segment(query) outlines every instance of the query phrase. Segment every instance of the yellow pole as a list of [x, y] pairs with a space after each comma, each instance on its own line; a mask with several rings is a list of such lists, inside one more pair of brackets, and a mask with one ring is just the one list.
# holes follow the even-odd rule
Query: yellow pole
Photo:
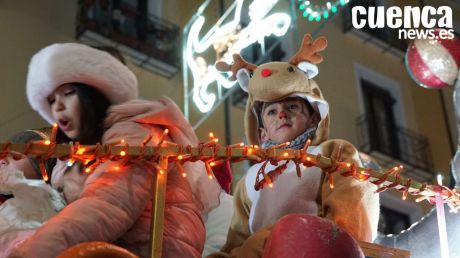
[[161, 161], [160, 166], [162, 169], [157, 170], [153, 178], [152, 187], [153, 191], [152, 206], [151, 226], [150, 235], [150, 258], [160, 258], [162, 253], [163, 232], [164, 220], [165, 196], [166, 191], [167, 173], [167, 159], [160, 160]]

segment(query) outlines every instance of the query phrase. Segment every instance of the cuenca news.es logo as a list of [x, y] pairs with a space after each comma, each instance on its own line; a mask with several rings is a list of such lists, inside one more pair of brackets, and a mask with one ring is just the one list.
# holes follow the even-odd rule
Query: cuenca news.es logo
[[452, 9], [448, 6], [441, 6], [436, 8], [431, 6], [418, 7], [406, 6], [402, 7], [396, 6], [388, 7], [380, 6], [374, 7], [354, 6], [352, 9], [352, 24], [355, 29], [362, 29], [366, 27], [372, 29], [390, 27], [388, 28], [398, 29], [398, 39], [454, 39], [454, 34], [452, 16]]

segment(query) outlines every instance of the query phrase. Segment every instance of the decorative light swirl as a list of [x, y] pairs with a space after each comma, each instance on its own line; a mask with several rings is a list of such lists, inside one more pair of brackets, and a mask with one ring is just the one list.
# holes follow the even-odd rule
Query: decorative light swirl
[[314, 21], [318, 22], [324, 19], [329, 19], [330, 15], [336, 13], [340, 7], [344, 6], [349, 3], [349, 0], [343, 0], [329, 1], [324, 5], [312, 3], [318, 1], [308, 0], [298, 0], [298, 9], [302, 12], [302, 16], [310, 21]]

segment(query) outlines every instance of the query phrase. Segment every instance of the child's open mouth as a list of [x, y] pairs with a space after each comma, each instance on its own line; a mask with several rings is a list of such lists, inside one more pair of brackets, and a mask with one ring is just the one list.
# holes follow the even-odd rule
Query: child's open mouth
[[64, 131], [69, 131], [71, 128], [71, 122], [69, 120], [63, 119], [59, 119], [58, 122], [60, 128]]

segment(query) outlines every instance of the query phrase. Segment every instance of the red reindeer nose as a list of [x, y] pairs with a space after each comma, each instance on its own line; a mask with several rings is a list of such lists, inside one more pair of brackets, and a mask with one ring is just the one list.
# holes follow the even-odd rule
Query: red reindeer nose
[[270, 69], [266, 68], [261, 71], [261, 75], [264, 77], [266, 77], [270, 76], [272, 72], [271, 71]]

